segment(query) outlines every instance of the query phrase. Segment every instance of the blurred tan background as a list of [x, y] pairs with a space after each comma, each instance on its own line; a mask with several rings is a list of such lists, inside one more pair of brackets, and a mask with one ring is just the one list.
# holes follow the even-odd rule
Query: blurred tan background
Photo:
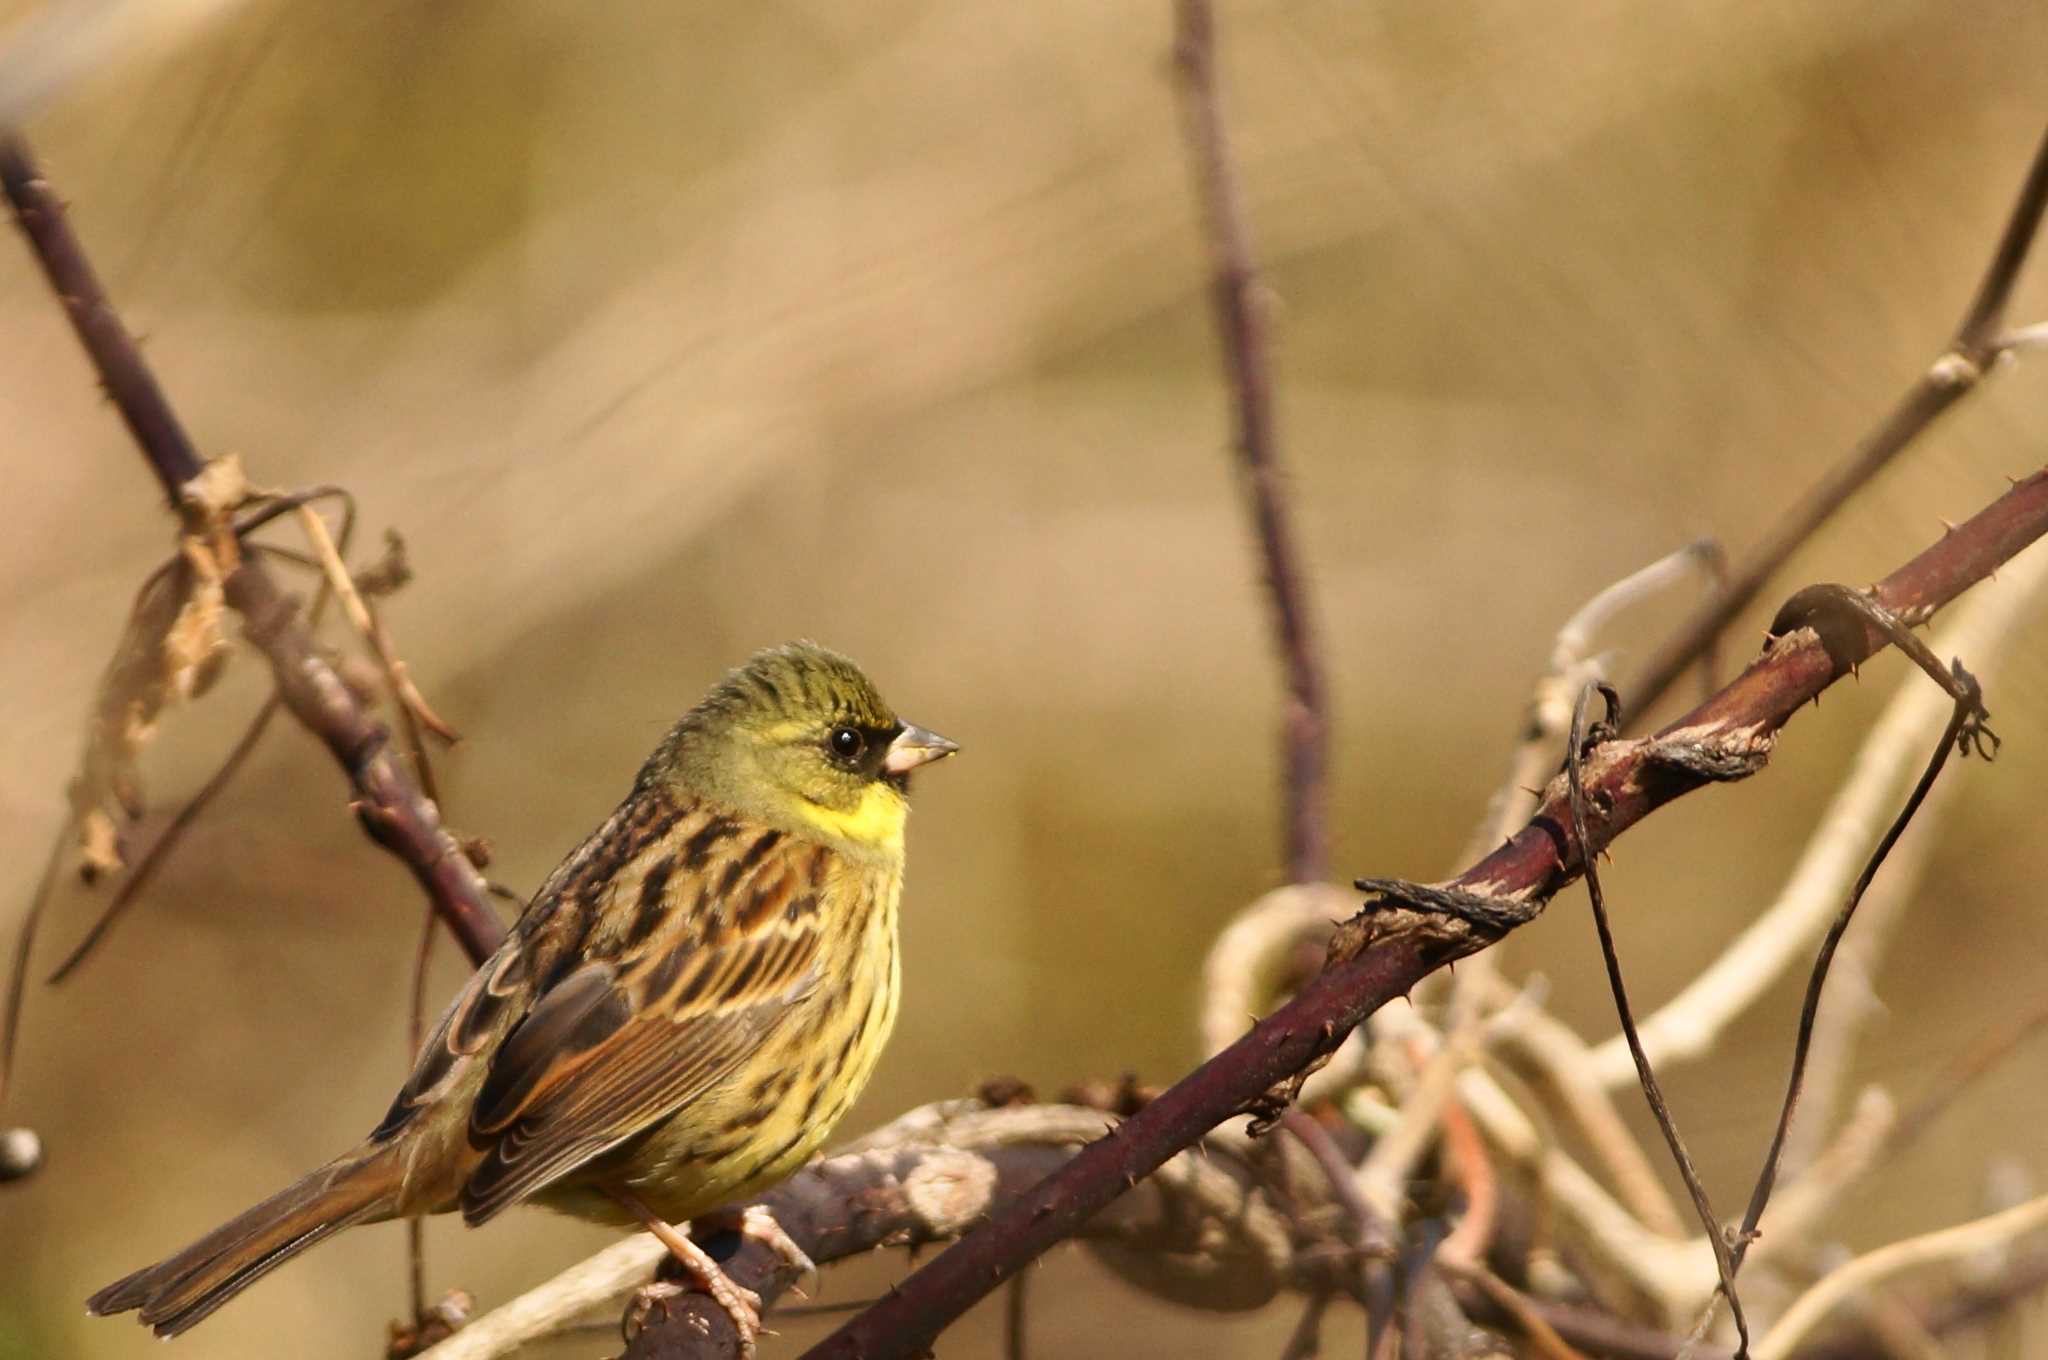
[[[28, 130], [195, 436], [273, 485], [339, 480], [410, 540], [419, 576], [388, 618], [426, 693], [468, 738], [442, 765], [451, 821], [497, 846], [496, 875], [525, 891], [609, 809], [660, 732], [725, 667], [763, 643], [810, 634], [859, 657], [903, 711], [963, 742], [964, 756], [920, 783], [907, 907], [905, 1019], [856, 1125], [1011, 1072], [1051, 1089], [1089, 1075], [1171, 1079], [1191, 1062], [1197, 964], [1215, 928], [1275, 879], [1275, 668], [1239, 503], [1158, 4], [269, 3], [70, 85]], [[1443, 874], [1492, 788], [1553, 629], [1591, 591], [1691, 537], [1718, 534], [1737, 554], [1937, 353], [1985, 262], [2048, 110], [2048, 10], [2033, 2], [1501, 6], [1298, 1], [1222, 6], [1228, 109], [1277, 322], [1281, 432], [1333, 688], [1339, 873]], [[310, 738], [282, 723], [103, 951], [72, 983], [30, 996], [18, 1083], [0, 1122], [34, 1124], [49, 1145], [45, 1172], [0, 1194], [0, 1355], [158, 1356], [141, 1328], [83, 1318], [81, 1299], [347, 1145], [375, 1121], [401, 1073], [418, 893], [346, 816], [342, 779]], [[0, 250], [0, 449], [10, 490], [0, 598], [0, 924], [16, 921], [60, 812], [91, 689], [135, 585], [170, 542], [154, 489], [12, 234]], [[2048, 954], [2039, 794], [2048, 771], [2048, 647], [2033, 644], [1987, 679], [2007, 754], [1970, 783], [1880, 991], [1890, 1011], [1862, 1072], [1910, 1098], [1944, 1056], [2041, 986]], [[1638, 996], [1665, 996], [1768, 897], [1901, 665], [1887, 657], [1799, 722], [1765, 778], [1687, 800], [1622, 843], [1609, 888]], [[2048, 450], [2048, 362], [2002, 375], [1852, 505], [1732, 636], [1744, 656], [1776, 600], [1806, 579], [1870, 580], [1988, 501]], [[372, 1357], [402, 1302], [402, 1233], [386, 1226], [326, 1244], [178, 1343], [180, 1356]], [[2043, 1179], [2048, 1051], [2018, 1056], [1841, 1216], [1851, 1243], [1979, 1213], [1993, 1163]], [[1068, 1250], [1041, 1268], [1035, 1355], [1275, 1353], [1294, 1311], [1218, 1321], [1144, 1301]], [[1720, 1060], [1667, 1078], [1712, 1185], [1738, 1204], [1767, 1136], [1797, 1003], [1787, 989]], [[430, 1277], [498, 1303], [608, 1239], [535, 1210], [476, 1233], [432, 1225]], [[240, 661], [214, 696], [172, 718], [148, 768], [159, 806], [192, 789], [261, 694], [258, 667]], [[1508, 950], [1592, 1036], [1612, 1026], [1578, 892]], [[96, 909], [79, 889], [59, 896], [36, 968], [46, 972]], [[900, 1255], [827, 1276], [825, 1299], [859, 1298], [902, 1270]], [[1612, 640], [1638, 659], [1688, 599], [1634, 612]], [[947, 1338], [945, 1355], [994, 1354], [998, 1319], [985, 1309]], [[2048, 317], [2048, 274], [2037, 263], [2014, 320]], [[445, 943], [433, 979], [437, 1007], [462, 973]]]

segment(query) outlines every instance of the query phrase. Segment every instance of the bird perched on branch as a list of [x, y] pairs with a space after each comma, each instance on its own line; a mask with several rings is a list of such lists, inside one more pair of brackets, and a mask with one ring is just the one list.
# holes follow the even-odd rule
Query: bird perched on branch
[[[102, 1289], [87, 1305], [98, 1315], [140, 1309], [140, 1320], [165, 1337], [188, 1329], [271, 1269], [342, 1227], [457, 1209], [474, 1226], [525, 1200], [603, 1222], [644, 1223], [669, 1246], [689, 1277], [724, 1307], [751, 1352], [760, 1303], [673, 1224], [713, 1214], [792, 1174], [818, 1148], [867, 1082], [897, 1013], [897, 930], [909, 773], [958, 749], [950, 740], [899, 720], [852, 661], [808, 642], [763, 651], [726, 677], [663, 739], [618, 810], [552, 872], [499, 950], [478, 969], [442, 1018], [384, 1119], [360, 1145], [170, 1257]], [[741, 1215], [737, 1226], [796, 1250], [771, 1222]]]

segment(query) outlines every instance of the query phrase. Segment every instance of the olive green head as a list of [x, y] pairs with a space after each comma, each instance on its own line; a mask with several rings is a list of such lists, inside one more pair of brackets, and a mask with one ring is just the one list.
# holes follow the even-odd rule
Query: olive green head
[[727, 675], [676, 727], [648, 770], [682, 782], [689, 790], [789, 829], [875, 849], [899, 849], [909, 772], [958, 749], [953, 742], [900, 719], [852, 660], [808, 641], [800, 641], [761, 651]]

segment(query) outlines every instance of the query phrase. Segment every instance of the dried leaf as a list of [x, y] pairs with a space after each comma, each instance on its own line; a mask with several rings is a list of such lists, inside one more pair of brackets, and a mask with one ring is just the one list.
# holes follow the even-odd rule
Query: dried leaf
[[123, 827], [141, 817], [146, 807], [137, 759], [156, 734], [164, 706], [203, 694], [217, 678], [228, 652], [222, 568], [218, 556], [197, 536], [188, 536], [181, 544], [181, 555], [148, 578], [138, 595], [112, 659], [102, 676], [78, 774], [68, 787], [77, 830], [81, 875], [90, 881], [125, 867]]

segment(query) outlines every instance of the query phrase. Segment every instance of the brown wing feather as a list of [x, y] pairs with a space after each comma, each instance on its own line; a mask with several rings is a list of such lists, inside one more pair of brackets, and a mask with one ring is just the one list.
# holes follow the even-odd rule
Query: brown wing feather
[[[486, 1154], [462, 1190], [464, 1219], [478, 1224], [585, 1162], [665, 1119], [732, 1071], [817, 983], [818, 913], [803, 894], [813, 847], [699, 812], [643, 851], [617, 883], [636, 892], [652, 881], [666, 910], [635, 912], [630, 942], [625, 936], [584, 941], [581, 966], [549, 985], [495, 1052], [471, 1115], [470, 1138]], [[699, 827], [728, 824], [708, 847]]]

